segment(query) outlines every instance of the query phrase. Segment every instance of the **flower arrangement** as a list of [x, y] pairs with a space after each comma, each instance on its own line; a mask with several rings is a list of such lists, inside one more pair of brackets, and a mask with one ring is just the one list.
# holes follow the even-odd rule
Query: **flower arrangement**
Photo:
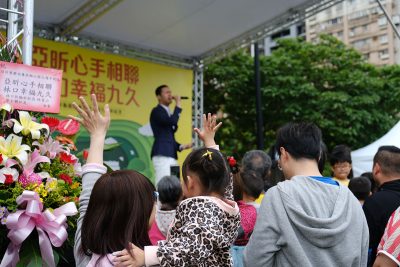
[[79, 129], [79, 125], [74, 121], [68, 119], [61, 121], [55, 118], [46, 116], [40, 113], [21, 111], [13, 111], [11, 106], [3, 103], [0, 107], [0, 114], [2, 121], [0, 129], [0, 253], [5, 253], [0, 266], [14, 266], [18, 265], [25, 266], [55, 266], [60, 257], [65, 258], [62, 252], [73, 246], [73, 233], [76, 227], [77, 211], [76, 207], [81, 189], [80, 178], [81, 166], [77, 157], [70, 152], [75, 147], [71, 138]]

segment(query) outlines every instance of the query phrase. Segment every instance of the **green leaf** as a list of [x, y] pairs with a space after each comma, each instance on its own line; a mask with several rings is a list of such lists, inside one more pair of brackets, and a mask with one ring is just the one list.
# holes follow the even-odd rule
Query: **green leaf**
[[104, 147], [104, 151], [108, 151], [116, 148], [120, 146], [120, 143], [114, 143], [110, 144], [105, 144]]
[[[41, 257], [41, 255], [38, 238], [36, 233], [33, 233], [24, 241], [22, 247], [20, 251], [20, 260], [17, 264], [17, 267], [42, 267], [43, 265], [43, 261]], [[60, 258], [58, 253], [53, 249], [53, 254], [56, 267], [57, 266]]]
[[103, 164], [107, 169], [107, 173], [114, 171], [113, 170], [108, 164], [104, 163]]
[[[115, 143], [111, 144], [106, 144], [105, 143], [104, 148], [103, 150], [105, 151], [109, 151], [116, 148], [120, 146], [120, 143]], [[76, 152], [76, 157], [83, 157], [83, 152], [84, 152], [83, 150], [81, 151], [77, 153]]]
[[41, 267], [42, 265], [42, 261], [40, 253], [38, 239], [36, 234], [31, 234], [23, 243], [22, 247], [20, 251], [20, 260], [18, 264], [16, 265], [19, 267], [25, 266], [30, 267]]

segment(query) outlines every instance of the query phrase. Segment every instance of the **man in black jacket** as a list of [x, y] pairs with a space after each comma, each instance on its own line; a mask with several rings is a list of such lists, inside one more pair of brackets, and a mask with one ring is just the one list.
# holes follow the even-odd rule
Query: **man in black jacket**
[[[190, 148], [192, 144], [183, 145], [176, 142], [174, 135], [178, 128], [178, 122], [181, 111], [182, 112], [180, 96], [172, 96], [170, 88], [166, 85], [161, 85], [155, 89], [155, 93], [159, 103], [152, 111], [150, 117], [150, 122], [154, 137], [154, 141], [151, 154], [156, 176], [155, 183], [157, 184], [162, 177], [171, 175], [170, 167], [178, 164], [177, 159], [177, 152]], [[169, 106], [174, 99], [176, 104], [172, 114], [169, 108]]]
[[391, 215], [400, 205], [400, 149], [394, 146], [381, 146], [378, 150], [374, 157], [373, 164], [373, 175], [374, 179], [379, 185], [378, 191], [366, 200], [363, 206], [369, 229], [370, 239], [369, 247], [371, 251], [370, 260], [368, 265], [372, 266], [376, 257], [378, 245], [383, 235], [388, 220]]

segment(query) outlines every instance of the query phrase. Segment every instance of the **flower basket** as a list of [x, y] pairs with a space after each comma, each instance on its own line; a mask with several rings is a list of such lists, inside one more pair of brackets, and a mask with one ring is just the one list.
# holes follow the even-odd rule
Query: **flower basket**
[[[74, 266], [72, 250], [74, 234], [76, 226], [78, 200], [81, 189], [80, 178], [81, 166], [77, 157], [70, 152], [74, 145], [68, 137], [68, 142], [56, 141], [65, 139], [59, 128], [60, 121], [55, 118], [50, 118], [40, 113], [21, 111], [13, 111], [9, 104], [0, 104], [0, 115], [2, 119], [0, 129], [0, 252], [3, 256], [1, 266]], [[67, 130], [64, 122], [62, 130]], [[74, 132], [68, 131], [68, 135]]]

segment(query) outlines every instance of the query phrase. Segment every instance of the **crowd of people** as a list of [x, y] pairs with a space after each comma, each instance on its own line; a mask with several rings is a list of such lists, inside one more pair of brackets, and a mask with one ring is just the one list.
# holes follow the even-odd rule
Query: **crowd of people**
[[[81, 105], [73, 105], [81, 117], [74, 117], [90, 132], [90, 147], [87, 162], [83, 169], [83, 180], [74, 253], [77, 266], [285, 266], [399, 266], [400, 260], [400, 149], [393, 146], [380, 147], [374, 158], [372, 171], [357, 177], [352, 177], [350, 148], [343, 145], [336, 146], [328, 156], [320, 129], [313, 123], [288, 123], [278, 130], [275, 144], [269, 154], [259, 150], [251, 150], [244, 155], [240, 164], [231, 157], [227, 160], [214, 140], [215, 134], [222, 125], [210, 114], [203, 116], [203, 129], [193, 129], [204, 143], [204, 147], [193, 149], [183, 162], [181, 178], [169, 175], [158, 178], [155, 187], [148, 178], [133, 170], [106, 172], [103, 162], [104, 141], [110, 121], [109, 107], [105, 106], [104, 115], [100, 112], [93, 94], [91, 107], [80, 97]], [[321, 174], [328, 158], [331, 166], [332, 175], [328, 177]]]

